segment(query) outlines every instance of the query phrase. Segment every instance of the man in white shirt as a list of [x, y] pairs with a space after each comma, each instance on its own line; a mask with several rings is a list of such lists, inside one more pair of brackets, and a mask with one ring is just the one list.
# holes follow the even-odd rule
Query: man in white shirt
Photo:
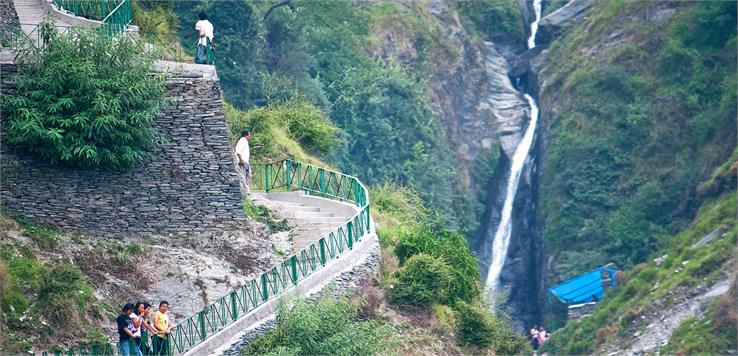
[[199, 21], [196, 22], [195, 28], [198, 33], [198, 39], [196, 55], [195, 62], [197, 64], [207, 64], [207, 55], [206, 55], [208, 44], [210, 45], [211, 50], [215, 48], [213, 46], [214, 28], [212, 23], [207, 20], [207, 15], [204, 11], [199, 14]]
[[237, 166], [240, 175], [242, 192], [248, 194], [250, 193], [249, 186], [251, 179], [251, 173], [249, 161], [250, 159], [250, 151], [249, 142], [251, 135], [248, 130], [244, 130], [241, 134], [241, 136], [237, 142], [235, 149], [235, 152], [238, 159]]

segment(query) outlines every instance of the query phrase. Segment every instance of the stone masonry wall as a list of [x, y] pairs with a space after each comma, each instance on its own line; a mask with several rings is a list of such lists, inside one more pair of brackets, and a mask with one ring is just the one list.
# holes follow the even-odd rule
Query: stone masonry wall
[[[52, 225], [90, 235], [122, 236], [138, 234], [161, 235], [188, 233], [200, 234], [215, 230], [236, 229], [245, 222], [238, 179], [233, 162], [218, 79], [213, 75], [180, 73], [167, 79], [167, 97], [170, 101], [157, 118], [158, 131], [167, 139], [155, 152], [154, 159], [132, 170], [120, 172], [97, 169], [84, 169], [62, 166], [53, 166], [39, 159], [20, 153], [3, 143], [0, 149], [0, 208], [12, 214], [22, 215], [35, 224]], [[13, 64], [2, 64], [2, 91], [8, 90], [8, 73], [14, 71]]]
[[17, 14], [12, 0], [0, 0], [0, 40], [0, 46], [3, 46], [4, 39], [10, 39], [14, 31], [20, 30], [19, 19]]

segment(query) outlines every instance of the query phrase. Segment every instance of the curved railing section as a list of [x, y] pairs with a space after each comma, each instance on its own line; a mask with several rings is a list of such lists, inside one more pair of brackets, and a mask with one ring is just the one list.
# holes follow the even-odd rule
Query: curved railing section
[[359, 210], [353, 217], [328, 234], [318, 237], [308, 246], [264, 272], [259, 276], [211, 303], [201, 310], [178, 323], [170, 337], [172, 353], [183, 353], [270, 300], [279, 296], [301, 281], [354, 247], [355, 243], [360, 242], [362, 237], [370, 232], [371, 222], [367, 189], [357, 178], [334, 171], [290, 160], [285, 160], [277, 162], [252, 164], [252, 191], [276, 192], [281, 191], [302, 191], [307, 194], [344, 202], [351, 202], [357, 205]]
[[133, 20], [133, 14], [131, 0], [53, 0], [54, 5], [59, 9], [66, 11], [80, 17], [95, 21], [100, 21], [102, 26], [109, 35], [113, 36], [122, 33], [126, 30], [127, 26], [131, 24]]

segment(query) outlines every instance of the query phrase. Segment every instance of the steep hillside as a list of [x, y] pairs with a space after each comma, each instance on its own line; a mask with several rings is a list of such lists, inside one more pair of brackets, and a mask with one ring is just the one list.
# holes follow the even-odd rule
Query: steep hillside
[[731, 2], [706, 2], [694, 3], [605, 1], [593, 3], [581, 23], [570, 27], [538, 60], [543, 116], [541, 159], [540, 212], [543, 239], [554, 261], [548, 275], [552, 283], [597, 265], [615, 261], [620, 268], [629, 268], [647, 260], [648, 256], [668, 245], [668, 237], [688, 227], [706, 196], [698, 187], [734, 150], [736, 143], [736, 4]]
[[[545, 349], [558, 353], [654, 352], [723, 354], [735, 349], [735, 315], [726, 312], [735, 307], [736, 213], [736, 4], [732, 2], [655, 2], [593, 1], [588, 10], [573, 19], [532, 64], [538, 75], [542, 113], [540, 160], [539, 226], [549, 263], [540, 267], [546, 277], [543, 283], [547, 286], [610, 261], [624, 271], [622, 285], [609, 292], [594, 314], [555, 332]], [[560, 305], [549, 305], [548, 321], [561, 325]]]
[[[624, 273], [619, 287], [609, 291], [592, 316], [570, 323], [563, 329], [557, 331], [544, 349], [565, 354], [595, 353], [655, 351], [659, 349], [668, 354], [725, 354], [736, 351], [736, 264], [738, 257], [736, 250], [738, 227], [736, 223], [736, 191], [735, 186], [704, 200], [696, 217], [683, 232], [663, 238], [668, 248], [659, 251], [662, 256], [637, 265]], [[713, 178], [720, 178], [721, 173], [735, 181], [738, 165], [736, 154]]]
[[[176, 8], [180, 21], [194, 19], [199, 11], [208, 11], [218, 34], [218, 70], [227, 100], [241, 110], [272, 104], [298, 95], [323, 110], [342, 131], [340, 142], [331, 153], [321, 153], [321, 159], [334, 161], [344, 172], [359, 173], [370, 184], [391, 180], [413, 187], [450, 226], [472, 232], [478, 228], [485, 204], [487, 184], [494, 170], [501, 146], [507, 152], [513, 150], [525, 117], [525, 104], [512, 88], [499, 89], [488, 71], [497, 69], [499, 79], [507, 80], [504, 55], [521, 50], [525, 44], [521, 10], [514, 0], [465, 2], [435, 1], [424, 3], [409, 1], [339, 1], [327, 2], [292, 0], [277, 4], [265, 2], [178, 2]], [[507, 90], [510, 97], [504, 103], [495, 97], [494, 92]], [[500, 116], [495, 105], [516, 112]], [[188, 30], [182, 33], [183, 38], [191, 38]], [[500, 43], [497, 47], [485, 41]]]

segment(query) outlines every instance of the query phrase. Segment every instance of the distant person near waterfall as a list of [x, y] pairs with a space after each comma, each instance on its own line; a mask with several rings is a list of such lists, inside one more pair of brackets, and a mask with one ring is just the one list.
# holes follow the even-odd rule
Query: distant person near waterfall
[[241, 136], [237, 142], [235, 149], [235, 152], [238, 159], [237, 165], [241, 182], [242, 193], [250, 194], [249, 186], [251, 179], [251, 171], [249, 162], [250, 158], [250, 151], [249, 142], [251, 135], [247, 129], [241, 132]]
[[214, 34], [214, 28], [212, 23], [207, 18], [207, 14], [204, 12], [200, 12], [199, 17], [199, 21], [196, 22], [195, 28], [198, 33], [198, 39], [196, 51], [195, 64], [207, 64], [207, 50], [209, 45], [211, 50], [214, 50], [213, 42]]

